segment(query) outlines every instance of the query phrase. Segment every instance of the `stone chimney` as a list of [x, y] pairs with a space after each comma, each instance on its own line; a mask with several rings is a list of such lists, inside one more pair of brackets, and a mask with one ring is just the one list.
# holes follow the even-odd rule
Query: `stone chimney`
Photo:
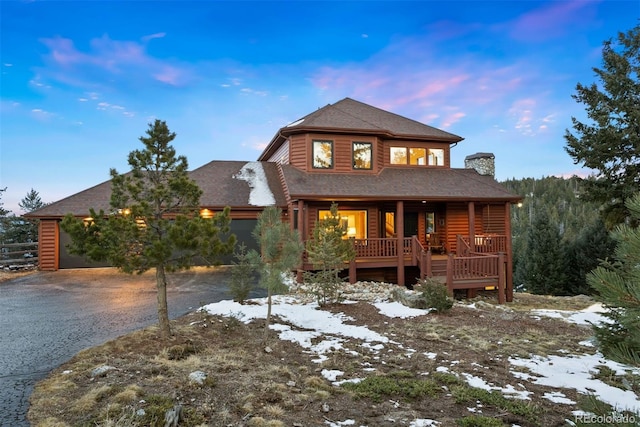
[[477, 154], [470, 155], [465, 158], [465, 168], [470, 169], [474, 169], [481, 175], [495, 177], [495, 157], [493, 153], [475, 153]]

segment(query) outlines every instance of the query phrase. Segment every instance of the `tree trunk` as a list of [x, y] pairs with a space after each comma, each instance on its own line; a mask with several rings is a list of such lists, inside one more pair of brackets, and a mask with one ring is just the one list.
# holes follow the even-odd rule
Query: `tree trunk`
[[167, 283], [164, 265], [156, 265], [157, 297], [157, 306], [159, 325], [161, 339], [167, 339], [171, 336], [171, 332], [168, 314], [167, 295]]
[[264, 338], [265, 342], [268, 341], [269, 333], [269, 329], [271, 317], [272, 303], [272, 293], [271, 289], [268, 289], [268, 294], [267, 299], [268, 309], [267, 313], [265, 329], [264, 334]]

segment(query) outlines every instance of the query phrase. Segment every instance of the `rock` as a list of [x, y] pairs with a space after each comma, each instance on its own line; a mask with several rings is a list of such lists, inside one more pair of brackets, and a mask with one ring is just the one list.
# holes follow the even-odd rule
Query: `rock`
[[177, 427], [181, 417], [182, 409], [182, 405], [176, 405], [171, 409], [167, 410], [165, 414], [165, 427]]
[[196, 384], [202, 385], [207, 378], [207, 374], [205, 372], [201, 371], [194, 371], [189, 374], [189, 381], [193, 383], [198, 383]]
[[106, 375], [108, 371], [116, 369], [117, 368], [107, 365], [103, 365], [96, 368], [92, 371], [91, 376], [92, 378], [101, 377], [105, 376]]

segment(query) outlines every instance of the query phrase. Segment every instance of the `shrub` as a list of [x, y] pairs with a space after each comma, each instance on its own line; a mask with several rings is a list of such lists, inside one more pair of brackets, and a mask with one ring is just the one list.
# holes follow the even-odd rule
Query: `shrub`
[[422, 297], [426, 304], [426, 307], [432, 308], [435, 312], [440, 313], [446, 312], [452, 308], [454, 303], [453, 299], [448, 295], [446, 287], [442, 283], [435, 279], [431, 278], [419, 279], [416, 289], [421, 291]]
[[236, 261], [233, 262], [234, 266], [231, 272], [231, 279], [229, 285], [229, 292], [233, 298], [233, 300], [241, 304], [247, 299], [256, 282], [255, 277], [255, 267], [251, 261], [244, 244], [240, 244], [234, 255]]

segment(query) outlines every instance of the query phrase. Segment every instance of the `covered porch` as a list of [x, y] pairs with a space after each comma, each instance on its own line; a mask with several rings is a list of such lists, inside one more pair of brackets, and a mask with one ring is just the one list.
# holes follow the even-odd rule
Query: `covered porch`
[[[491, 204], [485, 202], [403, 201], [391, 201], [382, 201], [376, 204], [341, 201], [338, 205], [345, 222], [353, 232], [347, 234], [355, 249], [356, 257], [348, 266], [348, 276], [351, 283], [356, 282], [358, 277], [376, 276], [375, 269], [386, 272], [384, 276], [391, 275], [398, 285], [407, 285], [406, 276], [413, 278], [433, 277], [445, 283], [451, 295], [456, 290], [466, 290], [471, 297], [478, 289], [497, 288], [500, 302], [511, 301], [513, 294], [511, 263], [510, 218], [510, 202], [495, 203]], [[325, 205], [317, 201], [299, 201], [290, 212], [302, 236], [309, 236], [314, 224], [326, 210]], [[305, 262], [301, 269], [310, 271], [313, 267]]]
[[458, 289], [467, 290], [468, 295], [479, 289], [493, 288], [497, 290], [500, 304], [513, 299], [512, 289], [507, 283], [507, 257], [504, 251], [506, 244], [506, 236], [493, 235], [489, 236], [475, 236], [473, 245], [469, 245], [469, 236], [458, 236], [460, 254], [451, 253], [444, 255], [436, 254], [422, 245], [416, 236], [398, 239], [393, 238], [353, 239], [353, 243], [356, 250], [356, 258], [349, 263], [349, 283], [355, 283], [358, 269], [393, 267], [398, 268], [398, 276], [408, 267], [417, 267], [420, 273], [420, 278], [432, 277], [443, 282], [451, 295]]

